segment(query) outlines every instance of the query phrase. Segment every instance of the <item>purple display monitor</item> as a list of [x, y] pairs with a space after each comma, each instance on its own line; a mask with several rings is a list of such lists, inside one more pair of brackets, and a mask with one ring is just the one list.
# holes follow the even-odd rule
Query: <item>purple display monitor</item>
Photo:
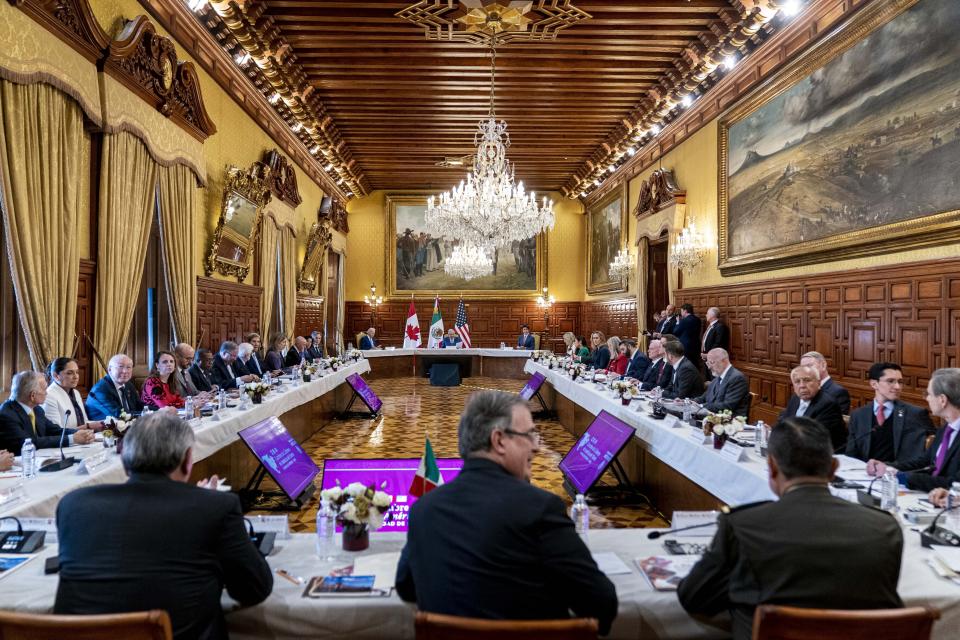
[[295, 500], [314, 479], [319, 472], [319, 468], [294, 439], [277, 417], [273, 416], [240, 431], [238, 435], [259, 461], [277, 484], [291, 500]]
[[542, 373], [536, 372], [527, 382], [519, 394], [521, 398], [528, 401], [532, 399], [544, 382], [546, 378]]
[[365, 380], [358, 374], [352, 374], [345, 379], [348, 383], [374, 414], [379, 413], [383, 403], [381, 399], [376, 394], [367, 384]]
[[[381, 484], [387, 482], [382, 490], [394, 497], [394, 503], [390, 511], [390, 516], [380, 531], [387, 532], [407, 531], [407, 519], [410, 508], [418, 498], [408, 493], [420, 463], [419, 457], [408, 459], [325, 459], [321, 485], [321, 489], [331, 489], [339, 483], [342, 488], [354, 482], [359, 482], [367, 486], [373, 484], [377, 489], [381, 489]], [[436, 461], [444, 483], [448, 483], [459, 474], [464, 462], [461, 458], [438, 458]]]
[[601, 411], [576, 443], [560, 462], [559, 467], [577, 493], [586, 494], [595, 484], [634, 434], [635, 429], [605, 411]]

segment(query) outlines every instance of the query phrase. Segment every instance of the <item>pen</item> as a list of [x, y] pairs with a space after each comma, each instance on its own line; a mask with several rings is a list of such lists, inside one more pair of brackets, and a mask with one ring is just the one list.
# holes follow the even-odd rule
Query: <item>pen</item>
[[278, 568], [275, 571], [278, 575], [296, 585], [299, 585], [303, 583], [303, 578], [291, 575], [290, 573], [283, 569]]

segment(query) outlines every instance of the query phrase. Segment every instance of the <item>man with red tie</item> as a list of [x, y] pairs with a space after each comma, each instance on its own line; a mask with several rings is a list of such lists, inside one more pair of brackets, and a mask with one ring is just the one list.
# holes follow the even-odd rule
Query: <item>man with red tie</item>
[[[928, 450], [911, 459], [898, 460], [888, 465], [898, 471], [898, 479], [910, 489], [928, 491], [939, 487], [949, 488], [953, 482], [960, 481], [960, 440], [957, 436], [960, 429], [960, 368], [943, 368], [934, 371], [927, 386], [926, 397], [930, 412], [943, 420], [944, 425], [939, 429], [932, 445]], [[879, 460], [872, 459], [867, 462], [867, 473], [876, 476], [882, 476], [889, 466]]]

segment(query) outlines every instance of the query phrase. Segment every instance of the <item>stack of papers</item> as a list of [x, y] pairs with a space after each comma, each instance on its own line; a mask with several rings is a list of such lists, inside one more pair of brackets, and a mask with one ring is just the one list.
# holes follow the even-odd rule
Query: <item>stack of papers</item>
[[686, 577], [700, 559], [700, 555], [684, 555], [682, 556], [654, 556], [643, 558], [637, 558], [635, 561], [649, 584], [657, 591], [676, 591], [682, 579]]

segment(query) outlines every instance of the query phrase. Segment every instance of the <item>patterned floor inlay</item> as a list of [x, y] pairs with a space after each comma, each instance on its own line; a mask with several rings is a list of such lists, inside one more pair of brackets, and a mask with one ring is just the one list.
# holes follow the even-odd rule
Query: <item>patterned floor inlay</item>
[[[434, 387], [424, 378], [408, 378], [373, 380], [371, 386], [384, 402], [381, 418], [375, 421], [356, 419], [334, 421], [304, 443], [304, 448], [321, 468], [325, 458], [419, 458], [423, 452], [424, 436], [428, 434], [437, 457], [457, 457], [457, 421], [469, 395], [478, 389], [495, 389], [517, 392], [523, 386], [521, 381], [471, 376], [460, 387]], [[563, 477], [557, 465], [575, 441], [574, 437], [555, 421], [536, 420], [542, 435], [541, 449], [532, 462], [532, 483], [571, 502], [563, 487]], [[665, 521], [651, 508], [643, 506], [592, 507], [592, 526], [598, 528], [630, 528], [667, 526]], [[316, 500], [299, 512], [290, 515], [291, 530], [297, 532], [315, 532], [316, 505]]]

